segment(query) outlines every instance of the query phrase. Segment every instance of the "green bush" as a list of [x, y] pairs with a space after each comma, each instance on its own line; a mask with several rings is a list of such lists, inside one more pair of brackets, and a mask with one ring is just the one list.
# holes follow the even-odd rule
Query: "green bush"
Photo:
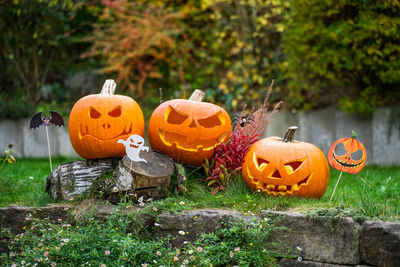
[[340, 108], [344, 110], [364, 114], [370, 113], [374, 108], [385, 105], [393, 105], [400, 100], [399, 88], [400, 84], [400, 3], [396, 1], [383, 0], [377, 1], [355, 1], [343, 0], [337, 1], [297, 0], [290, 3], [290, 9], [286, 16], [287, 20], [283, 40], [284, 51], [286, 59], [281, 63], [281, 67], [287, 81], [288, 93], [286, 100], [294, 107], [300, 109], [316, 108], [339, 101]]
[[[65, 1], [57, 0], [44, 0], [40, 1], [22, 0], [17, 1], [7, 0], [0, 0], [0, 48], [0, 63], [3, 67], [0, 73], [0, 84], [1, 98], [0, 108], [1, 112], [0, 117], [16, 118], [30, 116], [35, 110], [35, 106], [42, 101], [64, 101], [66, 93], [65, 88], [60, 87], [69, 72], [81, 66], [80, 54], [89, 45], [82, 42], [82, 35], [91, 30], [91, 25], [95, 18], [89, 8], [91, 6], [85, 1], [69, 0]], [[45, 94], [53, 96], [49, 99], [45, 99]]]

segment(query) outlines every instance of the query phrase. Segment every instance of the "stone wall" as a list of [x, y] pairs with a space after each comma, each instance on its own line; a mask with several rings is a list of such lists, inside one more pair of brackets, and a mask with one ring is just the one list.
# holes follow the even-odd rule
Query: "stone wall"
[[[300, 127], [296, 135], [296, 140], [310, 142], [316, 145], [326, 154], [334, 141], [339, 138], [351, 136], [351, 131], [354, 130], [357, 134], [359, 140], [365, 145], [368, 154], [367, 159], [367, 164], [393, 165], [400, 165], [400, 133], [397, 125], [391, 125], [391, 108], [378, 109], [371, 118], [365, 118], [332, 109], [325, 109], [316, 111], [302, 112], [295, 114], [285, 111], [278, 112], [268, 127], [265, 136], [282, 136], [288, 127], [295, 125]], [[29, 130], [29, 119], [17, 121], [7, 120], [0, 122], [0, 154], [6, 147], [9, 142], [15, 145], [14, 149], [17, 157], [48, 157], [45, 129], [41, 127], [34, 130]], [[78, 157], [70, 144], [67, 126], [61, 128], [54, 126], [50, 126], [49, 131], [51, 142], [51, 154], [57, 156]]]
[[[147, 214], [138, 214], [139, 223], [151, 230], [155, 237], [161, 237], [169, 235], [176, 237], [171, 243], [178, 247], [186, 240], [193, 241], [202, 233], [212, 232], [219, 228], [223, 220], [228, 221], [240, 219], [268, 219], [271, 225], [278, 225], [282, 229], [272, 231], [270, 240], [265, 241], [265, 246], [269, 247], [272, 242], [279, 244], [278, 249], [285, 256], [280, 261], [280, 266], [284, 267], [295, 266], [323, 267], [346, 266], [375, 266], [396, 267], [400, 266], [400, 223], [377, 221], [367, 221], [361, 224], [357, 223], [351, 217], [338, 218], [319, 216], [315, 217], [297, 213], [288, 212], [262, 211], [260, 216], [248, 216], [234, 211], [220, 210], [194, 210], [177, 214], [161, 213], [157, 219], [158, 225], [154, 226], [155, 218]], [[33, 208], [18, 206], [11, 206], [0, 209], [0, 227], [7, 227], [13, 234], [22, 233], [25, 222], [25, 217], [29, 214], [41, 218], [49, 217], [53, 222], [60, 218], [71, 223], [84, 212], [77, 208], [69, 215], [73, 208], [63, 204], [40, 208]], [[116, 210], [117, 206], [102, 204], [86, 210], [93, 210], [95, 219], [103, 221]], [[7, 240], [0, 240], [0, 252], [7, 252]], [[182, 230], [188, 233], [184, 238], [177, 233]], [[127, 213], [136, 212], [131, 209], [124, 208], [122, 212]]]

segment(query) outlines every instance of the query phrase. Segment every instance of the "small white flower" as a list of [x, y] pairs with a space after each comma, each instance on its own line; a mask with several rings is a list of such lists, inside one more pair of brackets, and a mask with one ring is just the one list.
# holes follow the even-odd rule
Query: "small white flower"
[[234, 255], [234, 254], [231, 250], [230, 255], [231, 259]]
[[298, 257], [297, 260], [297, 261], [301, 262], [302, 261], [302, 257]]
[[117, 187], [113, 187], [112, 191], [114, 192], [118, 192], [118, 188]]
[[297, 245], [297, 250], [300, 251], [302, 251], [302, 248], [298, 246]]
[[154, 226], [158, 226], [157, 227], [161, 225], [158, 223], [154, 223]]
[[140, 206], [142, 207], [146, 204], [144, 202], [140, 202], [139, 205]]
[[159, 251], [157, 251], [156, 254], [157, 256], [161, 256], [163, 254]]
[[188, 254], [193, 254], [193, 250], [190, 250], [189, 249]]
[[178, 232], [180, 235], [185, 235], [185, 232], [181, 230]]
[[32, 176], [27, 177], [31, 180], [33, 180], [35, 178]]
[[143, 202], [144, 197], [142, 195], [138, 200], [138, 202]]
[[234, 250], [235, 252], [239, 252], [240, 251], [240, 247], [236, 247]]
[[184, 201], [180, 201], [179, 204], [183, 206], [184, 204], [185, 206], [185, 202]]

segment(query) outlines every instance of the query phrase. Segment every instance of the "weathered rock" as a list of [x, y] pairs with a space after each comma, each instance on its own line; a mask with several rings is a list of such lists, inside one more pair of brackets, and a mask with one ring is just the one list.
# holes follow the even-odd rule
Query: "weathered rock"
[[24, 227], [30, 224], [30, 218], [38, 218], [42, 219], [47, 218], [52, 222], [58, 222], [60, 218], [62, 222], [71, 222], [71, 216], [70, 214], [71, 208], [69, 205], [61, 204], [53, 204], [45, 207], [40, 207], [36, 208], [16, 205], [12, 205], [5, 207], [0, 208], [0, 227], [4, 228], [8, 228], [12, 234], [16, 234], [24, 232]]
[[122, 207], [114, 205], [101, 203], [97, 203], [92, 200], [86, 200], [81, 203], [76, 207], [74, 207], [73, 214], [75, 221], [81, 220], [85, 220], [85, 216], [91, 215], [95, 219], [99, 221], [107, 221], [109, 218], [111, 216], [117, 212], [124, 216], [131, 216], [135, 215], [136, 219], [132, 225], [131, 224], [131, 229], [146, 228], [152, 227], [156, 218], [148, 214], [142, 213], [137, 212], [137, 207], [131, 206]]
[[108, 173], [111, 173], [117, 164], [118, 160], [110, 158], [108, 159], [84, 160], [70, 162], [60, 165], [47, 177], [46, 192], [50, 193], [56, 200], [68, 200], [72, 197], [81, 195], [90, 191], [95, 180]]
[[[237, 220], [240, 218], [250, 220], [256, 218], [254, 217], [246, 216], [236, 211], [218, 210], [208, 209], [210, 210], [197, 210], [185, 212], [181, 214], [172, 214], [168, 213], [160, 214], [158, 218], [159, 220], [157, 225], [154, 230], [154, 235], [158, 237], [164, 237], [170, 235], [174, 237], [171, 241], [171, 244], [175, 246], [180, 246], [185, 241], [195, 241], [198, 236], [202, 233], [207, 233], [214, 232], [222, 227], [222, 222]], [[179, 231], [184, 231], [185, 235], [183, 236], [179, 234]]]
[[[299, 261], [295, 259], [290, 259], [284, 258], [280, 260], [279, 265], [281, 267], [347, 267], [350, 265], [343, 265], [335, 264], [325, 263], [310, 261]], [[362, 267], [359, 265], [355, 266], [358, 267]]]
[[359, 243], [361, 227], [350, 218], [345, 218], [337, 219], [326, 217], [311, 217], [301, 214], [286, 212], [262, 211], [262, 217], [270, 218], [274, 225], [286, 228], [282, 230], [274, 230], [271, 234], [271, 241], [280, 244], [281, 253], [285, 253], [289, 249], [295, 257], [299, 254], [297, 247], [301, 248], [301, 252], [300, 256], [305, 260], [311, 260], [321, 262], [326, 262], [338, 264], [358, 264], [361, 262], [359, 248]]
[[126, 195], [130, 195], [136, 200], [142, 196], [149, 198], [156, 199], [162, 198], [166, 196], [168, 192], [172, 176], [175, 168], [172, 160], [164, 154], [154, 151], [147, 152], [143, 151], [141, 153], [141, 158], [146, 160], [148, 162], [133, 162], [125, 155], [120, 162], [116, 171], [116, 175], [112, 189], [111, 195], [113, 200], [115, 199], [119, 201], [120, 196], [120, 192], [124, 192]]
[[395, 266], [397, 267], [400, 266], [400, 224], [398, 223], [377, 221], [365, 221], [362, 226], [361, 249], [361, 256], [363, 260], [369, 264], [380, 266], [384, 266], [388, 267]]

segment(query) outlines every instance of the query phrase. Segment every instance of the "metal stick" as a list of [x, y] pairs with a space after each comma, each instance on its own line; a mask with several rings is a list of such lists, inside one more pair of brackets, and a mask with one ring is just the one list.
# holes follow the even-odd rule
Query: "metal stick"
[[343, 171], [341, 171], [337, 182], [335, 186], [334, 190], [330, 199], [330, 202], [332, 200], [335, 193], [337, 187], [342, 175]]
[[45, 126], [46, 132], [47, 141], [48, 147], [49, 159], [50, 169], [52, 173], [52, 168], [51, 153], [50, 146], [49, 137], [48, 130], [48, 126]]

